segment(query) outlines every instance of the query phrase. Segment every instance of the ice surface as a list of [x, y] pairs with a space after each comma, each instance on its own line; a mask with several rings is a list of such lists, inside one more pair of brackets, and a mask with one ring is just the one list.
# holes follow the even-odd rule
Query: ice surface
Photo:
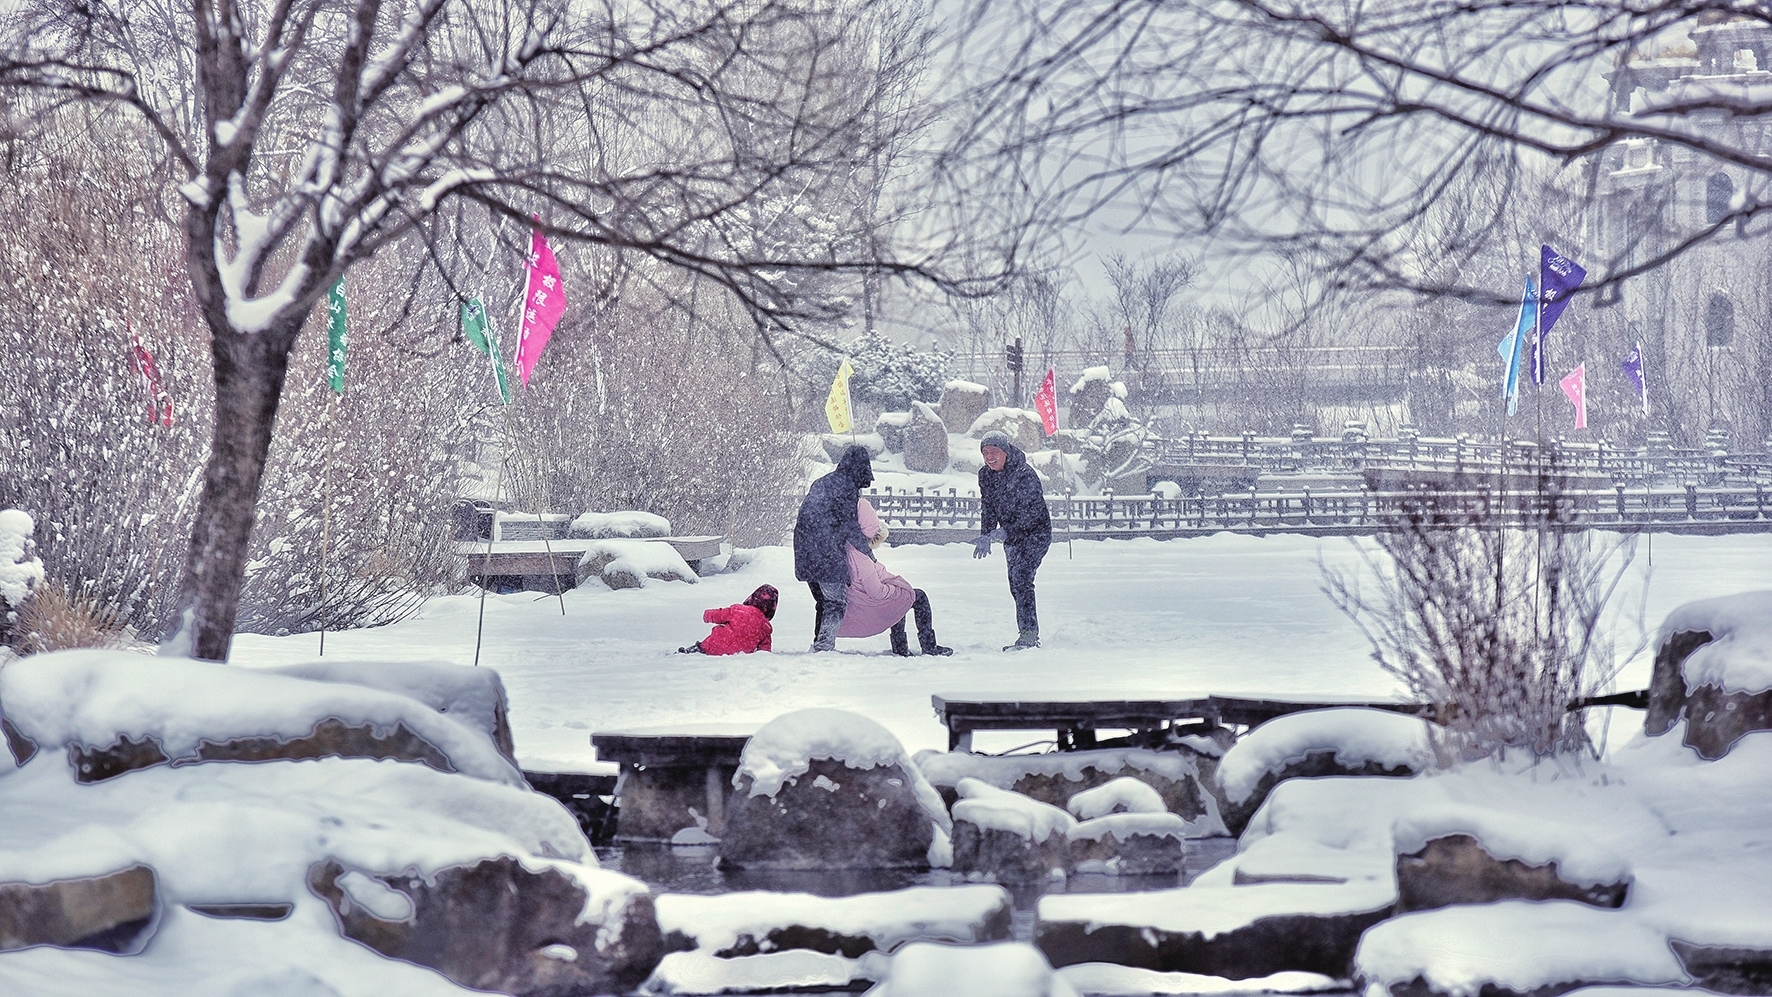
[[1237, 804], [1247, 799], [1265, 775], [1279, 773], [1286, 765], [1301, 762], [1311, 752], [1333, 750], [1338, 763], [1352, 769], [1373, 761], [1392, 768], [1406, 766], [1419, 773], [1433, 767], [1434, 755], [1429, 738], [1428, 721], [1410, 715], [1369, 708], [1338, 708], [1294, 713], [1265, 722], [1247, 733], [1225, 754], [1218, 768], [1218, 779], [1229, 800]]

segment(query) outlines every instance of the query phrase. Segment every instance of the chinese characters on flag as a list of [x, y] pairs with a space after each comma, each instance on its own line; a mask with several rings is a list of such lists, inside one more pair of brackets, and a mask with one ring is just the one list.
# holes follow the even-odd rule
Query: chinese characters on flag
[[529, 256], [516, 360], [522, 382], [526, 388], [534, 367], [564, 311], [565, 301], [558, 264], [541, 231], [534, 228]]

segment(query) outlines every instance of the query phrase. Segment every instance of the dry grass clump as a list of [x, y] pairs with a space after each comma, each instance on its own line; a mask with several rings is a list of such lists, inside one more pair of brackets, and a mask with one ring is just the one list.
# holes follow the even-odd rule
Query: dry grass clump
[[117, 648], [127, 646], [133, 639], [120, 608], [106, 604], [90, 596], [72, 594], [61, 584], [51, 583], [40, 586], [16, 611], [16, 621], [12, 624], [10, 645], [19, 656], [76, 648]]

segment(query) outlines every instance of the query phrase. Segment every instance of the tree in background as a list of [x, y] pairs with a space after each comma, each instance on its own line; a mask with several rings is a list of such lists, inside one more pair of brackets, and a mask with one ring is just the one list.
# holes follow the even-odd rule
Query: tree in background
[[[834, 82], [820, 55], [845, 27], [865, 23], [866, 0], [842, 11], [791, 4], [658, 3], [572, 9], [454, 0], [287, 0], [277, 3], [29, 0], [8, 10], [0, 47], [0, 84], [17, 94], [10, 124], [28, 143], [48, 141], [44, 122], [67, 103], [123, 111], [151, 137], [159, 193], [176, 186], [186, 271], [213, 360], [215, 420], [174, 609], [179, 622], [167, 645], [203, 658], [225, 659], [239, 608], [253, 526], [290, 359], [316, 302], [351, 267], [428, 228], [440, 204], [463, 197], [523, 226], [537, 212], [551, 236], [633, 252], [719, 285], [742, 304], [755, 330], [785, 329], [810, 308], [795, 279], [804, 274], [879, 271], [943, 279], [932, 263], [966, 232], [932, 208], [959, 203], [922, 189], [917, 244], [909, 251], [874, 231], [866, 239], [746, 239], [734, 233], [756, 228], [756, 212], [863, 160], [883, 138], [877, 121]], [[576, 156], [550, 156], [538, 136], [567, 109], [574, 109]], [[609, 156], [600, 136], [622, 116], [650, 145]]]

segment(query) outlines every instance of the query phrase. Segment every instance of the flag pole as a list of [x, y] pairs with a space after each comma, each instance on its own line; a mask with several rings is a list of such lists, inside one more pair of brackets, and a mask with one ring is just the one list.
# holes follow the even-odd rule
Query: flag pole
[[[327, 449], [323, 475], [323, 535], [320, 565], [319, 600], [320, 633], [319, 642], [319, 656], [323, 658], [328, 623], [327, 608], [327, 580], [329, 557], [330, 523], [330, 513], [332, 502], [332, 472], [333, 452], [336, 448], [336, 441], [330, 431], [325, 436]], [[332, 430], [336, 428], [337, 395], [327, 402], [327, 429]]]
[[511, 404], [504, 407], [503, 431], [500, 447], [500, 462], [493, 495], [492, 519], [488, 526], [486, 540], [486, 552], [483, 558], [480, 586], [482, 590], [480, 596], [473, 667], [478, 667], [483, 638], [484, 610], [490, 575], [490, 559], [494, 535], [497, 531], [498, 502], [502, 494], [505, 468], [508, 453], [511, 421]]

